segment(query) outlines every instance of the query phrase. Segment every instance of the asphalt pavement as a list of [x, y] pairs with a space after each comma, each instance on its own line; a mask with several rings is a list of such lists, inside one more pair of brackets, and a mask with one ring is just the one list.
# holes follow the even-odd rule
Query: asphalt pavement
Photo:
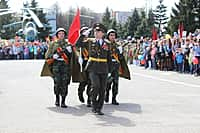
[[113, 105], [109, 103], [104, 104], [103, 112], [106, 114], [103, 116], [96, 115], [91, 112], [91, 108], [86, 107], [86, 105], [79, 102], [77, 93], [78, 83], [73, 83], [69, 85], [69, 93], [66, 102], [68, 108], [62, 108], [54, 106], [55, 97], [53, 93], [53, 80], [49, 77], [40, 77], [40, 73], [45, 60], [23, 60], [19, 61], [0, 61], [0, 133], [91, 133], [158, 133], [200, 133], [200, 77], [195, 77], [188, 74], [181, 74], [174, 72], [170, 72], [150, 70], [146, 70], [142, 67], [130, 65], [129, 66], [131, 74], [131, 80], [128, 80], [120, 78], [119, 85], [119, 94], [117, 98], [120, 104], [119, 106]]

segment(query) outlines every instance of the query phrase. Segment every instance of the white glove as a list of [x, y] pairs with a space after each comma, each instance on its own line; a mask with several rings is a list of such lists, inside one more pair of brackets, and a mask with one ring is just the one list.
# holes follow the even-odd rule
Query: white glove
[[53, 55], [53, 59], [58, 59], [59, 57], [59, 55], [57, 53]]
[[108, 73], [108, 77], [112, 76], [111, 75], [111, 73]]
[[119, 46], [118, 49], [120, 53], [121, 55], [123, 51], [123, 50], [122, 46]]
[[83, 63], [83, 58], [80, 56], [79, 55], [78, 61], [81, 66]]
[[86, 36], [87, 38], [90, 33], [91, 29], [91, 28], [87, 30], [82, 33], [82, 35]]
[[71, 46], [67, 46], [66, 48], [69, 53], [73, 52], [72, 51], [72, 50]]

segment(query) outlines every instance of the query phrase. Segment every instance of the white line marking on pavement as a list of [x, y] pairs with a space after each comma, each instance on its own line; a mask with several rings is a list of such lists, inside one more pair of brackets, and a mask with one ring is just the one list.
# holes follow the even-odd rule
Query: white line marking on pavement
[[183, 85], [191, 87], [200, 88], [200, 85], [188, 83], [179, 81], [170, 80], [162, 78], [158, 78], [153, 76], [148, 75], [144, 74], [146, 75], [143, 74], [134, 72], [133, 75], [136, 75], [144, 77], [153, 79], [162, 81], [171, 83]]

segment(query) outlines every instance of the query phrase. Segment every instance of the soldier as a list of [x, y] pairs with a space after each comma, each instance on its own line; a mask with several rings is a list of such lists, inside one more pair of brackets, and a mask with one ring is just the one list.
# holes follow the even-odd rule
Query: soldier
[[111, 60], [109, 48], [109, 44], [104, 38], [104, 34], [106, 31], [106, 29], [103, 24], [97, 23], [93, 25], [95, 39], [88, 39], [87, 41], [89, 44], [89, 59], [85, 68], [89, 73], [89, 77], [91, 82], [91, 90], [92, 108], [92, 112], [96, 113], [99, 115], [103, 115], [105, 114], [101, 111], [103, 107], [104, 101], [105, 91], [107, 79], [108, 74]]
[[107, 85], [105, 97], [105, 102], [109, 102], [109, 92], [111, 89], [111, 84], [112, 86], [112, 104], [116, 105], [120, 105], [119, 104], [116, 99], [116, 97], [118, 93], [118, 89], [119, 75], [120, 59], [121, 59], [123, 55], [122, 54], [122, 46], [118, 46], [117, 48], [117, 44], [115, 40], [116, 40], [117, 36], [117, 34], [115, 30], [111, 29], [109, 31], [108, 29], [107, 36], [108, 39], [111, 43], [110, 48], [112, 60], [111, 67], [112, 65], [111, 69], [111, 73], [108, 76], [108, 80]]
[[70, 44], [68, 44], [65, 40], [66, 32], [64, 28], [58, 28], [56, 32], [57, 41], [56, 41], [51, 44], [50, 45], [46, 55], [47, 63], [49, 68], [50, 68], [54, 82], [54, 93], [56, 96], [55, 106], [60, 106], [60, 96], [62, 97], [61, 106], [63, 108], [67, 108], [67, 105], [65, 104], [65, 100], [68, 93], [68, 86], [70, 82], [71, 75], [70, 74], [70, 61], [72, 52], [72, 48]]
[[[77, 44], [76, 45], [79, 50], [79, 54], [78, 61], [81, 67], [81, 69], [85, 67], [89, 58], [88, 47], [88, 43], [85, 43], [84, 40], [87, 40], [88, 36], [90, 32], [90, 29], [87, 27], [85, 26], [81, 28], [80, 33], [81, 34], [80, 38], [82, 38], [81, 41], [83, 38], [83, 42], [77, 42]], [[86, 92], [88, 97], [87, 102], [87, 107], [91, 107], [91, 93], [90, 95], [91, 88], [91, 84], [89, 78], [89, 73], [85, 70], [81, 70], [81, 75], [83, 79], [79, 84], [78, 91], [79, 100], [83, 103], [85, 102], [83, 95], [83, 93], [85, 89], [86, 85], [87, 87], [87, 88]]]

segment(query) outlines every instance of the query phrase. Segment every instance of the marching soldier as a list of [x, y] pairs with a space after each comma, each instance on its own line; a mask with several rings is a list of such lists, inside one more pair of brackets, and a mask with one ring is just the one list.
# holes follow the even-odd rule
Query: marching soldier
[[89, 58], [85, 68], [88, 72], [91, 83], [91, 90], [92, 108], [92, 112], [93, 112], [99, 115], [104, 115], [104, 113], [102, 111], [103, 106], [104, 102], [105, 91], [108, 73], [109, 73], [111, 60], [109, 46], [109, 42], [104, 39], [104, 34], [106, 31], [106, 30], [105, 26], [99, 23], [97, 23], [93, 25], [95, 39], [88, 39], [84, 41], [87, 42], [89, 46], [88, 52], [89, 54]]
[[78, 92], [79, 99], [83, 104], [85, 101], [83, 95], [83, 93], [85, 89], [86, 85], [87, 87], [86, 92], [88, 97], [87, 102], [87, 107], [91, 107], [91, 93], [90, 95], [91, 88], [91, 84], [89, 78], [89, 73], [85, 70], [82, 69], [85, 68], [86, 65], [89, 58], [88, 48], [88, 43], [85, 43], [84, 40], [87, 40], [88, 36], [90, 32], [90, 29], [87, 27], [82, 27], [80, 31], [81, 37], [80, 35], [81, 41], [83, 38], [83, 42], [77, 42], [77, 44], [76, 45], [79, 50], [79, 54], [78, 61], [80, 66], [82, 79], [84, 79], [79, 83]]
[[[108, 78], [106, 91], [105, 96], [105, 102], [109, 102], [109, 92], [111, 89], [112, 87], [112, 104], [115, 105], [119, 105], [119, 104], [116, 99], [116, 97], [118, 93], [119, 80], [119, 76], [130, 80], [130, 74], [129, 69], [125, 60], [125, 59], [123, 55], [123, 46], [119, 45], [116, 41], [117, 36], [117, 32], [113, 29], [109, 29], [107, 33], [107, 37], [110, 42], [110, 46], [111, 62], [112, 62], [111, 65], [110, 73], [108, 74]], [[127, 45], [125, 42], [124, 46]]]
[[[50, 45], [48, 50], [46, 54], [46, 63], [43, 68], [43, 70], [41, 74], [41, 76], [52, 76], [52, 77], [54, 81], [54, 93], [56, 96], [55, 106], [60, 106], [60, 95], [62, 99], [61, 102], [61, 107], [63, 108], [67, 108], [67, 105], [65, 104], [65, 100], [68, 93], [68, 84], [69, 86], [71, 76], [70, 71], [70, 61], [72, 52], [72, 48], [70, 44], [67, 44], [69, 43], [65, 41], [66, 32], [64, 28], [58, 28], [56, 32], [57, 41], [56, 41], [51, 44]], [[46, 73], [50, 73], [49, 75]]]
[[119, 104], [116, 99], [116, 97], [118, 93], [118, 89], [119, 75], [120, 59], [123, 55], [122, 54], [122, 46], [117, 46], [117, 44], [115, 40], [116, 40], [117, 34], [115, 30], [112, 29], [108, 30], [107, 35], [108, 40], [111, 42], [110, 48], [112, 60], [111, 66], [112, 65], [111, 69], [111, 73], [108, 76], [108, 81], [106, 91], [105, 98], [105, 102], [109, 102], [109, 92], [111, 89], [112, 86], [112, 104], [116, 105], [120, 105]]

